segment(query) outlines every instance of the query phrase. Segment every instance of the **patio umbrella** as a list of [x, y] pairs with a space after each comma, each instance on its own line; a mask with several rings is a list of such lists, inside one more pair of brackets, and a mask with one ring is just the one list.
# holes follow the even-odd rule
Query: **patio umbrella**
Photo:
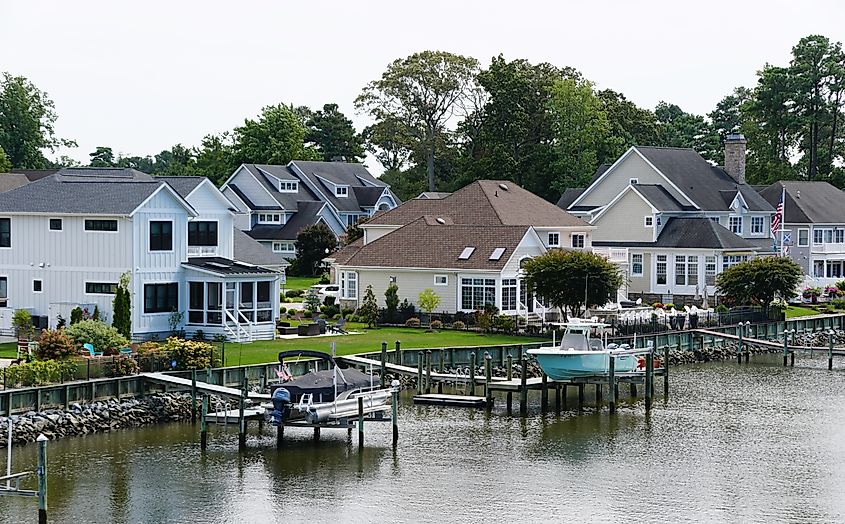
[[698, 284], [696, 284], [695, 289], [694, 301], [696, 301], [697, 302], [700, 298], [700, 289]]
[[706, 310], [709, 309], [708, 298], [707, 290], [707, 286], [705, 284], [704, 289], [704, 291], [701, 306], [701, 308]]

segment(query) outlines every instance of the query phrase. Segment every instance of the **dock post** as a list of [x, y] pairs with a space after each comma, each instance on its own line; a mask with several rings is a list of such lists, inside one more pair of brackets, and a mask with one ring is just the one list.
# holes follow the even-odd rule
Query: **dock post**
[[38, 466], [36, 471], [38, 479], [38, 505], [39, 503], [38, 518], [39, 524], [47, 524], [47, 455], [46, 446], [49, 439], [41, 433], [37, 438], [38, 446]]
[[[197, 388], [196, 384], [197, 380], [197, 372], [195, 368], [191, 370], [191, 394], [192, 398], [191, 409], [191, 422], [196, 424], [197, 410]], [[118, 384], [118, 391], [119, 389], [119, 382]]]
[[[509, 382], [513, 379], [513, 357], [509, 351], [506, 360], [507, 360], [506, 369], [506, 377]], [[507, 391], [506, 396], [507, 412], [511, 414], [512, 408], [512, 391]]]
[[[444, 364], [444, 349], [440, 348], [438, 351], [439, 361], [439, 371], [442, 375], [445, 371]], [[437, 384], [437, 388], [438, 394], [442, 394], [443, 386], [443, 380], [439, 380]]]
[[492, 381], [492, 357], [489, 352], [485, 352], [484, 358], [485, 360], [485, 384], [484, 389], [486, 402], [488, 407], [491, 406], [493, 401], [492, 392], [490, 385]]
[[445, 363], [444, 348], [439, 348], [438, 350], [438, 354], [439, 364], [438, 369], [439, 373], [445, 373]]
[[783, 367], [787, 367], [788, 353], [788, 336], [789, 336], [787, 331], [784, 332], [783, 351]]
[[452, 347], [448, 348], [449, 354], [449, 366], [454, 368], [455, 364], [454, 353], [454, 349], [455, 348]]
[[832, 371], [833, 361], [833, 341], [834, 331], [830, 330], [828, 333], [828, 369]]
[[244, 373], [241, 395], [239, 402], [239, 411], [238, 415], [239, 425], [239, 450], [243, 450], [246, 449], [246, 433], [245, 408], [245, 404], [248, 388], [248, 379]]
[[582, 411], [583, 407], [585, 397], [584, 393], [585, 389], [585, 385], [584, 383], [580, 383], [576, 386], [578, 386], [578, 409]]
[[386, 371], [387, 349], [387, 342], [383, 341], [381, 345], [381, 386], [382, 388], [386, 387]]
[[610, 413], [612, 414], [616, 412], [616, 391], [615, 384], [616, 386], [615, 369], [615, 356], [610, 355], [609, 360], [608, 375], [609, 399], [610, 397], [609, 403]]
[[315, 441], [319, 441], [320, 439], [321, 429], [318, 425], [317, 427], [314, 427], [313, 438]]
[[431, 393], [431, 389], [432, 359], [432, 353], [429, 348], [426, 352], [426, 394]]
[[358, 396], [358, 444], [359, 448], [363, 448], [364, 442], [364, 410], [363, 397]]
[[399, 382], [395, 380], [392, 385], [393, 389], [392, 396], [392, 438], [393, 436], [392, 442], [395, 447], [398, 441], [398, 405], [399, 397], [398, 393], [399, 387]]
[[541, 412], [544, 413], [547, 411], [548, 399], [548, 378], [545, 372], [541, 372]]
[[638, 397], [638, 392], [636, 383], [632, 382], [630, 384], [630, 395], [633, 399]]
[[[664, 397], [669, 395], [669, 368], [670, 350], [668, 344], [664, 349], [663, 376], [663, 381]], [[678, 348], [680, 351], [680, 343], [678, 343]]]
[[206, 417], [208, 412], [209, 402], [209, 397], [207, 394], [203, 394], [202, 398], [201, 417], [201, 428], [200, 437], [201, 451], [205, 451], [207, 448], [207, 422]]
[[654, 369], [653, 352], [646, 353], [646, 371], [644, 388], [645, 390], [645, 400], [646, 410], [649, 411], [652, 405], [653, 389], [653, 377]]
[[561, 386], [560, 384], [556, 382], [555, 385], [555, 409], [556, 413], [560, 413], [561, 409]]
[[737, 330], [738, 341], [737, 352], [737, 361], [740, 365], [742, 363], [743, 341], [743, 335], [744, 327], [742, 323], [739, 323]]
[[276, 443], [277, 449], [281, 449], [283, 443], [284, 433], [284, 423], [280, 423], [278, 427], [277, 428]]
[[528, 395], [527, 382], [527, 359], [522, 351], [522, 347], [520, 344], [520, 353], [522, 354], [521, 363], [522, 365], [520, 383], [520, 412], [521, 416], [527, 415], [527, 399]]
[[475, 394], [475, 387], [476, 365], [476, 353], [471, 351], [470, 355], [469, 386], [469, 395], [474, 396]]
[[395, 352], [396, 356], [395, 360], [398, 365], [403, 365], [403, 360], [401, 350], [400, 341], [396, 340], [398, 341], [395, 341]]
[[423, 359], [424, 359], [424, 355], [423, 351], [418, 351], [418, 362], [417, 385], [417, 394], [422, 394], [423, 388], [422, 381], [423, 383], [423, 368], [424, 364]]
[[602, 386], [600, 383], [596, 383], [598, 384], [595, 384], [595, 396], [597, 405], [600, 405], [603, 401], [603, 391]]

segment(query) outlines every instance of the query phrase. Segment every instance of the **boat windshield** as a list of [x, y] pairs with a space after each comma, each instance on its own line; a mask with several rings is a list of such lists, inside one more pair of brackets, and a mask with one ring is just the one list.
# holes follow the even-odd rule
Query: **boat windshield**
[[590, 328], [586, 326], [579, 326], [577, 327], [569, 326], [561, 339], [560, 350], [600, 351], [604, 349], [601, 338], [590, 338]]

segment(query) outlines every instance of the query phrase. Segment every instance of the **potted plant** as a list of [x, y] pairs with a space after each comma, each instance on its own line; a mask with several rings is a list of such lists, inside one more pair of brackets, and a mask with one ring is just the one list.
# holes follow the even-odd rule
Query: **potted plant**
[[812, 300], [811, 303], [816, 304], [820, 295], [821, 295], [822, 291], [820, 287], [808, 287], [803, 290], [802, 294], [803, 298]]

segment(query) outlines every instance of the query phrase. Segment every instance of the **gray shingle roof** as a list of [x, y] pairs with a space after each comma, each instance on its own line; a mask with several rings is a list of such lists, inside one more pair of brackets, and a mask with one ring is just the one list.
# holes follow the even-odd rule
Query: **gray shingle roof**
[[584, 192], [585, 188], [567, 188], [563, 193], [558, 201], [556, 205], [562, 209], [565, 210]]
[[684, 206], [661, 185], [651, 184], [637, 184], [633, 187], [641, 194], [656, 208], [660, 211], [677, 211], [694, 210], [693, 206]]
[[[704, 211], [727, 211], [737, 191], [741, 192], [751, 211], [771, 211], [772, 207], [749, 186], [741, 185], [721, 168], [713, 166], [693, 149], [647, 146], [636, 146], [638, 151], [685, 194], [691, 199]], [[724, 198], [722, 191], [729, 192], [731, 198]]]
[[280, 211], [284, 208], [278, 205], [272, 206], [259, 206], [253, 203], [240, 189], [236, 184], [230, 183], [227, 187], [233, 191], [251, 210], [258, 211], [267, 210]]
[[845, 223], [845, 193], [825, 181], [779, 181], [764, 189], [760, 193], [772, 206], [776, 206], [780, 200], [783, 189], [786, 188], [786, 200], [784, 204], [785, 222], [801, 224], [840, 224]]
[[234, 228], [234, 258], [235, 260], [259, 266], [279, 266], [284, 264], [282, 257], [274, 253], [239, 229]]
[[219, 257], [191, 257], [187, 262], [183, 262], [182, 265], [189, 268], [194, 268], [215, 273], [222, 276], [249, 275], [274, 275], [276, 271], [269, 269]]
[[709, 218], [703, 217], [674, 217], [668, 219], [656, 242], [595, 241], [592, 243], [596, 246], [651, 247], [658, 248], [740, 250], [751, 250], [758, 251], [763, 250], [764, 246], [771, 243], [771, 239], [763, 239], [753, 242], [738, 236]]
[[[261, 183], [267, 188], [271, 196], [279, 203], [281, 207], [288, 211], [297, 211], [298, 207], [298, 202], [318, 200], [317, 194], [315, 194], [291, 172], [287, 166], [244, 164], [244, 167]], [[285, 193], [279, 192], [278, 188], [268, 175], [269, 174], [286, 180], [299, 181], [297, 193]], [[253, 210], [258, 208], [250, 206]], [[282, 178], [283, 173], [286, 177]]]
[[[363, 164], [339, 162], [292, 161], [290, 165], [301, 172], [310, 182], [319, 188], [329, 202], [339, 211], [350, 212], [360, 212], [362, 207], [372, 207], [373, 203], [360, 202], [355, 190], [350, 191], [346, 197], [336, 197], [331, 183], [339, 185], [347, 185], [351, 187], [377, 187], [383, 189], [387, 186], [369, 173]], [[400, 201], [393, 195], [395, 200]]]
[[285, 225], [255, 225], [247, 234], [254, 239], [259, 240], [296, 240], [299, 231], [304, 227], [315, 224], [319, 219], [318, 213], [325, 203], [322, 202], [309, 201], [299, 203], [299, 211], [292, 216]]
[[188, 196], [202, 181], [206, 179], [205, 177], [195, 176], [163, 176], [159, 177], [155, 177], [159, 180], [166, 182], [184, 198]]

